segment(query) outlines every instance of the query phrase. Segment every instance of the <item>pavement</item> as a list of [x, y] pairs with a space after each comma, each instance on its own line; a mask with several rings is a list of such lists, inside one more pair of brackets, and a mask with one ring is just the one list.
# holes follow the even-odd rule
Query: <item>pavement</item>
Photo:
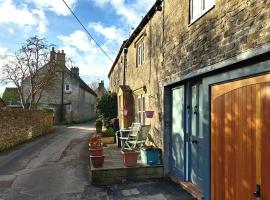
[[178, 186], [170, 181], [165, 179], [141, 181], [141, 182], [126, 183], [121, 185], [112, 185], [101, 187], [92, 186], [89, 174], [88, 143], [89, 135], [94, 132], [93, 123], [86, 123], [78, 125], [59, 129], [50, 134], [39, 138], [34, 141], [26, 143], [8, 151], [0, 153], [0, 200], [84, 200], [88, 199], [93, 200], [137, 200], [141, 199], [148, 200], [189, 200], [193, 198], [189, 195]]

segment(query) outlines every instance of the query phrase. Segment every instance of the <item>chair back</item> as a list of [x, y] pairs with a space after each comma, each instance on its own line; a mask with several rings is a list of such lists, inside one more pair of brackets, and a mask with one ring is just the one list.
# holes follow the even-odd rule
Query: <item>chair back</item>
[[151, 125], [142, 125], [138, 133], [137, 141], [145, 141], [147, 139], [149, 132], [151, 128]]
[[138, 132], [139, 132], [141, 128], [141, 124], [139, 123], [134, 123], [136, 122], [132, 123], [131, 130], [132, 128], [132, 134], [138, 134]]

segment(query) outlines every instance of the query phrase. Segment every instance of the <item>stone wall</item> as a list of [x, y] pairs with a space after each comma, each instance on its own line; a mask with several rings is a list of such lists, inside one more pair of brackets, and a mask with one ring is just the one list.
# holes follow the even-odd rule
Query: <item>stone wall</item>
[[[132, 90], [136, 103], [136, 96], [143, 92], [145, 93], [146, 103], [146, 110], [155, 110], [154, 118], [146, 120], [146, 124], [151, 124], [152, 128], [151, 133], [154, 141], [158, 146], [163, 147], [163, 132], [164, 126], [163, 122], [168, 119], [164, 119], [164, 91], [163, 84], [168, 81], [177, 81], [181, 76], [186, 75], [195, 70], [207, 67], [238, 55], [245, 52], [261, 46], [270, 42], [270, 1], [264, 0], [216, 0], [215, 6], [210, 9], [194, 22], [190, 24], [189, 17], [189, 0], [163, 0], [163, 8], [161, 12], [156, 12], [154, 16], [150, 19], [141, 32], [129, 46], [127, 55], [126, 84]], [[124, 65], [123, 64], [123, 51], [110, 76], [110, 91], [115, 92], [119, 92], [119, 85], [123, 84]], [[136, 42], [142, 39], [145, 41], [145, 61], [143, 65], [139, 66], [136, 65]], [[118, 69], [120, 73], [118, 77]], [[144, 86], [146, 90], [143, 90]]]
[[45, 134], [51, 131], [53, 123], [53, 115], [51, 112], [43, 111], [27, 111], [20, 109], [12, 109], [2, 108], [0, 111], [0, 151], [8, 149], [21, 143], [25, 142], [34, 138]]
[[165, 0], [163, 5], [164, 19], [164, 32], [163, 45], [164, 61], [160, 71], [161, 79], [165, 81], [168, 80], [173, 80], [189, 73], [193, 71], [225, 60], [238, 55], [249, 50], [259, 47], [270, 42], [270, 2], [266, 0], [216, 0], [215, 6], [193, 23], [189, 23], [189, 0]]

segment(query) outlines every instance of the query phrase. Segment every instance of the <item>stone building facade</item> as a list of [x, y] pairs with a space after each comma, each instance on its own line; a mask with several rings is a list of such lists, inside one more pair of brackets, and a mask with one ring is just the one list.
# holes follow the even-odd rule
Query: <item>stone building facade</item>
[[[238, 185], [227, 186], [223, 182], [229, 169], [234, 162], [221, 161], [225, 174], [220, 174], [222, 185], [219, 189], [214, 185], [216, 173], [221, 166], [217, 157], [213, 135], [214, 135], [212, 116], [216, 115], [210, 105], [215, 104], [212, 96], [214, 85], [221, 85], [227, 82], [233, 83], [237, 80], [241, 80], [250, 85], [254, 84], [248, 77], [255, 77], [269, 73], [270, 37], [270, 2], [266, 0], [257, 1], [253, 0], [204, 0], [200, 1], [190, 0], [157, 0], [154, 5], [128, 39], [123, 44], [109, 73], [110, 85], [110, 91], [118, 93], [118, 115], [121, 127], [127, 127], [134, 121], [152, 125], [151, 135], [152, 142], [163, 149], [165, 169], [165, 174], [170, 175], [174, 180], [189, 182], [185, 185], [189, 188], [197, 188], [196, 192], [192, 191], [198, 198], [211, 199], [249, 199], [249, 197], [240, 195], [251, 195], [257, 183], [246, 183], [250, 186], [245, 187], [236, 181]], [[150, 119], [145, 118], [144, 113], [148, 110], [155, 111], [154, 117]], [[224, 117], [217, 119], [226, 125], [228, 119]], [[247, 124], [246, 118], [242, 116], [240, 124]], [[238, 194], [236, 188], [243, 188], [243, 194]], [[245, 153], [243, 149], [239, 154], [241, 158]], [[221, 154], [219, 158], [227, 152], [225, 148]], [[244, 174], [239, 179], [248, 179]], [[240, 170], [248, 172], [249, 168], [244, 168]], [[269, 181], [262, 184], [265, 189]], [[239, 98], [249, 98], [240, 94]], [[224, 143], [219, 148], [224, 148]], [[244, 166], [250, 166], [249, 162]], [[270, 198], [264, 195], [264, 199]], [[189, 183], [193, 187], [188, 187]], [[225, 197], [221, 195], [229, 195]]]
[[[92, 119], [96, 117], [96, 110], [95, 110], [97, 99], [97, 94], [80, 78], [79, 73], [79, 67], [73, 67], [69, 70], [66, 66], [66, 62], [65, 55], [64, 51], [60, 52], [61, 51], [55, 52], [54, 47], [51, 52], [51, 57], [50, 61], [56, 63], [56, 67], [54, 77], [51, 81], [52, 83], [47, 89], [42, 91], [42, 95], [37, 106], [40, 107], [54, 110], [54, 119], [55, 123], [64, 122], [83, 122]], [[42, 76], [42, 71], [45, 70], [48, 65], [45, 65], [39, 72]]]

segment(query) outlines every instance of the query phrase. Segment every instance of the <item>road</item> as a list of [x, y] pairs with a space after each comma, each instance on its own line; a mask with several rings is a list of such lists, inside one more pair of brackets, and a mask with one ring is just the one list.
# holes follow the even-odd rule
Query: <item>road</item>
[[[12, 150], [0, 154], [0, 199], [25, 200], [38, 199], [42, 200], [65, 199], [83, 199], [83, 195], [87, 200], [87, 194], [89, 191], [89, 185], [87, 140], [89, 136], [94, 130], [90, 123], [65, 128], [58, 131], [40, 138], [34, 141], [22, 145]], [[96, 197], [90, 199], [106, 199], [102, 188], [93, 188], [91, 189], [95, 189]]]
[[188, 200], [192, 199], [189, 195], [175, 184], [165, 179], [156, 180], [152, 180], [99, 187], [92, 186], [89, 177], [88, 140], [90, 134], [94, 132], [93, 124], [87, 123], [61, 129], [45, 136], [39, 138], [34, 141], [26, 143], [6, 152], [0, 153], [0, 200], [96, 200], [138, 200], [142, 199], [149, 200]]

